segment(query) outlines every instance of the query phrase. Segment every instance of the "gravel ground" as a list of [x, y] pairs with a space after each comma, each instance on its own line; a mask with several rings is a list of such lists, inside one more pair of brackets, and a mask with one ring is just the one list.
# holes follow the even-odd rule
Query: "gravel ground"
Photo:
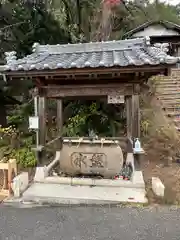
[[24, 209], [20, 208], [5, 207], [1, 205], [0, 212], [0, 239], [5, 240], [66, 240], [105, 240], [109, 239], [116, 240], [122, 239], [133, 240], [161, 240], [159, 239], [168, 240], [180, 240], [180, 226], [179, 221], [180, 217], [180, 209], [171, 210], [168, 208], [137, 208], [121, 207], [117, 208], [99, 207], [51, 207], [29, 208]]

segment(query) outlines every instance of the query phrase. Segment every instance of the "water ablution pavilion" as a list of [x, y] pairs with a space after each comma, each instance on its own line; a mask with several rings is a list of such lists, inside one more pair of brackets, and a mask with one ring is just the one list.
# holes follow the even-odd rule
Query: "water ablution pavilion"
[[[135, 165], [135, 169], [139, 171], [138, 157], [143, 155], [143, 150], [137, 153], [134, 149], [134, 140], [138, 138], [141, 143], [140, 128], [140, 115], [139, 96], [148, 80], [151, 76], [161, 74], [168, 75], [170, 69], [176, 65], [178, 58], [167, 55], [167, 51], [160, 44], [159, 47], [151, 45], [149, 38], [139, 38], [133, 39], [116, 41], [98, 42], [58, 45], [41, 45], [36, 42], [33, 46], [33, 53], [21, 59], [17, 59], [16, 52], [12, 52], [6, 53], [6, 64], [2, 72], [6, 77], [7, 81], [15, 81], [20, 79], [24, 81], [33, 80], [36, 86], [36, 96], [38, 103], [38, 109], [37, 113], [38, 119], [38, 142], [37, 151], [45, 151], [48, 144], [46, 140], [46, 101], [50, 98], [57, 101], [57, 125], [58, 133], [56, 138], [50, 142], [56, 141], [58, 155], [50, 166], [52, 168], [58, 160], [60, 165], [60, 169], [72, 176], [78, 174], [99, 174], [106, 178], [111, 178], [120, 172], [124, 163], [130, 162]], [[120, 136], [117, 138], [109, 138], [105, 136], [101, 139], [97, 138], [91, 139], [88, 136], [79, 138], [75, 137], [69, 138], [64, 137], [62, 133], [63, 123], [63, 99], [92, 98], [104, 98], [107, 104], [124, 104], [126, 111], [126, 137]]]

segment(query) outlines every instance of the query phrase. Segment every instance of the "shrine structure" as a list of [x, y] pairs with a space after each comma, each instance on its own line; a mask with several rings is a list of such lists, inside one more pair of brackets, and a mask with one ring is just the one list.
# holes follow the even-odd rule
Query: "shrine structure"
[[[125, 154], [130, 153], [135, 156], [137, 153], [133, 151], [133, 140], [140, 137], [140, 117], [139, 94], [143, 91], [143, 87], [150, 77], [154, 75], [161, 74], [168, 75], [169, 70], [177, 64], [178, 58], [169, 56], [162, 47], [155, 47], [150, 45], [149, 38], [138, 38], [134, 39], [116, 41], [83, 43], [62, 45], [41, 45], [36, 42], [33, 46], [33, 53], [21, 59], [17, 59], [15, 52], [6, 53], [6, 64], [2, 73], [5, 74], [7, 81], [12, 81], [19, 79], [25, 81], [29, 79], [33, 80], [37, 88], [38, 103], [39, 131], [39, 149], [45, 149], [48, 144], [46, 140], [46, 99], [52, 98], [57, 100], [57, 127], [59, 132], [56, 140], [59, 141], [59, 149], [62, 153], [60, 158], [60, 166], [63, 170], [73, 174], [75, 169], [75, 173], [100, 173], [104, 176], [111, 177], [116, 174], [121, 170], [123, 161], [123, 156], [122, 152], [125, 151]], [[126, 109], [127, 133], [126, 137], [120, 135], [118, 139], [112, 139], [104, 137], [104, 139], [95, 139], [81, 138], [80, 140], [76, 138], [67, 139], [62, 137], [63, 119], [63, 107], [62, 103], [65, 98], [73, 99], [80, 97], [105, 97], [109, 103], [119, 103], [120, 99], [124, 98], [124, 102]], [[124, 147], [120, 146], [122, 141], [128, 143], [126, 149], [121, 151]], [[71, 167], [66, 166], [68, 161]], [[91, 160], [91, 164], [86, 162]], [[83, 149], [79, 148], [84, 145]]]

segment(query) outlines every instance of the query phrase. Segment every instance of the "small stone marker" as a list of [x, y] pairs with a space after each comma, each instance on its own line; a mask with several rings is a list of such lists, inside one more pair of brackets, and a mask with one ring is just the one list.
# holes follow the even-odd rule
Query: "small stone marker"
[[155, 194], [159, 197], [164, 197], [164, 193], [165, 187], [159, 178], [155, 177], [152, 177], [152, 189]]

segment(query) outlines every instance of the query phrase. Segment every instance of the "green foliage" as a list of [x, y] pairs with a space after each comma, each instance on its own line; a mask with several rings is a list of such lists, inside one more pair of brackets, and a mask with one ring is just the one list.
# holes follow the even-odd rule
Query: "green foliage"
[[14, 106], [14, 108], [10, 110], [7, 118], [8, 124], [8, 125], [13, 126], [14, 126], [20, 130], [28, 132], [28, 119], [30, 115], [33, 115], [33, 103], [32, 101], [28, 103], [26, 103], [19, 105]]
[[117, 106], [109, 105], [106, 103], [102, 101], [95, 101], [97, 102], [89, 101], [79, 101], [74, 104], [74, 108], [72, 109], [71, 110], [71, 116], [69, 116], [65, 123], [64, 132], [65, 135], [70, 136], [87, 136], [89, 135], [89, 131], [93, 130], [97, 135], [102, 136], [118, 136], [119, 132], [125, 129], [125, 121], [124, 117], [122, 113], [124, 110], [122, 106]]
[[17, 159], [17, 163], [22, 167], [26, 168], [31, 167], [35, 167], [37, 163], [35, 155], [34, 151], [33, 153], [30, 148], [24, 147], [25, 148], [18, 149], [16, 153], [15, 154], [15, 158]]
[[[31, 52], [31, 49], [34, 42], [38, 42], [42, 44], [55, 44], [69, 42], [71, 41], [67, 32], [65, 29], [61, 28], [57, 20], [55, 20], [52, 14], [48, 13], [46, 9], [41, 6], [37, 5], [36, 6], [29, 3], [24, 4], [24, 1], [17, 0], [12, 3], [4, 3], [3, 8], [5, 13], [10, 15], [11, 19], [8, 18], [5, 26], [12, 25], [8, 30], [3, 32], [1, 35], [1, 43], [4, 47], [3, 46], [3, 51], [10, 51], [14, 50], [18, 52], [19, 56], [23, 56], [23, 55]], [[9, 35], [7, 39], [7, 31]], [[21, 24], [15, 24], [19, 22]]]
[[24, 138], [23, 139], [23, 134], [13, 127], [10, 127], [6, 128], [0, 128], [0, 160], [5, 159], [3, 160], [7, 160], [14, 157], [21, 168], [33, 167], [36, 166], [36, 158], [34, 153], [32, 152], [31, 147], [33, 143], [33, 139], [32, 136]]
[[[1, 31], [0, 36], [1, 45], [0, 52], [16, 50], [19, 56], [23, 56], [31, 52], [32, 45], [35, 41], [44, 44], [52, 44], [83, 41], [87, 41], [91, 40], [91, 36], [95, 33], [102, 22], [102, 18], [100, 6], [101, 0], [76, 0], [63, 0], [61, 1], [55, 0], [48, 3], [48, 8], [39, 4], [33, 5], [20, 0], [6, 0], [0, 8], [0, 13], [2, 17], [0, 21], [0, 27], [12, 26], [5, 31]], [[64, 136], [87, 136], [92, 129], [95, 134], [102, 136], [117, 136], [122, 135], [125, 128], [125, 120], [123, 115], [121, 114], [124, 110], [122, 106], [116, 106], [108, 105], [103, 101], [73, 101], [66, 102], [64, 108]], [[1, 157], [17, 157], [18, 162], [22, 167], [34, 166], [36, 162], [34, 154], [30, 149], [33, 143], [33, 139], [31, 135], [28, 131], [28, 117], [33, 114], [33, 103], [29, 102], [30, 98], [29, 90], [33, 87], [32, 81], [20, 81], [17, 89], [17, 85], [8, 87], [8, 92], [12, 95], [18, 95], [18, 90], [23, 93], [23, 105], [16, 106], [8, 111], [8, 124], [14, 126], [11, 130], [7, 129], [6, 130], [0, 129], [0, 137], [1, 135], [0, 145]], [[147, 0], [138, 1], [139, 0], [128, 1], [127, 6], [129, 11], [121, 4], [113, 8], [109, 17], [112, 29], [109, 39], [119, 39], [123, 37], [123, 34], [138, 25], [151, 20], [167, 20], [180, 24], [179, 6], [176, 7], [162, 3], [151, 3]], [[141, 125], [144, 136], [148, 134], [150, 123], [144, 118]], [[55, 104], [51, 101], [48, 108], [55, 108]], [[5, 89], [4, 83], [0, 82], [1, 89]], [[52, 130], [52, 135], [55, 128], [53, 125]]]

